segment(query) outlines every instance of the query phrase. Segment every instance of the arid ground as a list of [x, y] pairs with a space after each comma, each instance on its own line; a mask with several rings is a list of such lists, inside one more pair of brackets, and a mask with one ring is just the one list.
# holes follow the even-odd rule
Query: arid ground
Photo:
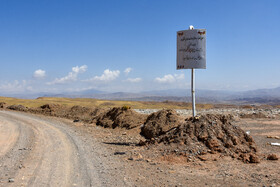
[[[280, 146], [270, 144], [273, 143], [280, 143], [280, 114], [278, 108], [267, 106], [262, 108], [244, 107], [227, 108], [215, 107], [200, 112], [201, 118], [189, 121], [189, 111], [176, 114], [175, 110], [162, 110], [151, 114], [150, 110], [135, 111], [126, 106], [111, 109], [104, 107], [100, 108], [92, 107], [42, 103], [37, 106], [22, 106], [7, 102], [1, 104], [0, 119], [0, 186], [280, 186]], [[202, 135], [188, 130], [187, 128], [199, 128], [208, 133]], [[229, 136], [231, 136], [232, 143], [227, 142]], [[222, 134], [218, 135], [221, 129]], [[148, 128], [150, 124], [152, 128]]]

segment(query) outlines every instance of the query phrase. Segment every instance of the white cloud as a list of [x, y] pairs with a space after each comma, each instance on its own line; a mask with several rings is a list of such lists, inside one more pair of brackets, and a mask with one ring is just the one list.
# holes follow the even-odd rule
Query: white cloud
[[0, 90], [3, 92], [20, 92], [25, 90], [27, 85], [27, 81], [26, 80], [22, 80], [21, 82], [17, 80], [12, 81], [14, 82], [7, 82], [0, 85]]
[[96, 76], [90, 79], [84, 81], [87, 81], [85, 82], [101, 81], [112, 81], [119, 77], [120, 73], [120, 71], [118, 70], [112, 71], [108, 69], [106, 69], [101, 76]]
[[184, 79], [184, 74], [176, 74], [172, 75], [170, 74], [166, 74], [168, 75], [164, 75], [161, 79], [160, 77], [155, 78], [155, 81], [159, 83], [172, 83], [176, 81]]
[[33, 77], [37, 79], [41, 79], [45, 77], [46, 76], [46, 72], [43, 70], [39, 69], [37, 70], [33, 73]]
[[85, 65], [81, 66], [80, 67], [78, 66], [72, 68], [72, 70], [73, 72], [79, 74], [77, 73], [82, 73], [86, 71], [87, 70], [87, 66]]
[[56, 78], [54, 81], [46, 83], [49, 85], [58, 84], [62, 84], [71, 82], [75, 82], [77, 79], [78, 74], [83, 73], [87, 70], [87, 66], [85, 65], [81, 66], [77, 66], [72, 68], [72, 72], [69, 72], [67, 76], [60, 78]]
[[133, 83], [137, 83], [142, 81], [142, 79], [140, 78], [133, 78], [135, 79], [131, 78], [129, 78], [126, 80], [125, 81]]
[[175, 79], [173, 75], [169, 74], [167, 75], [163, 75], [165, 76], [161, 78], [159, 77], [155, 78], [155, 81], [161, 83], [170, 83], [175, 82], [176, 79]]
[[133, 69], [129, 67], [125, 69], [124, 72], [127, 76], [132, 70]]
[[185, 78], [184, 74], [174, 74], [174, 76], [176, 79], [177, 80], [181, 80], [185, 79]]

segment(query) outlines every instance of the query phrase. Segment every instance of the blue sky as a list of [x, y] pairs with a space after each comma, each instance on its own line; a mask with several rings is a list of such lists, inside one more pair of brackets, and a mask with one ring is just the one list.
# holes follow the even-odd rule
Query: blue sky
[[200, 69], [196, 70], [196, 85], [198, 89], [225, 90], [233, 90], [237, 91], [264, 88], [280, 87], [280, 64], [279, 47], [280, 39], [279, 35], [280, 27], [280, 0], [261, 0], [228, 0], [195, 1], [179, 0], [174, 1], [168, 0], [87, 0], [76, 1], [72, 0], [0, 0], [0, 7], [0, 93], [22, 93], [76, 91], [91, 89], [97, 89], [107, 91], [126, 91], [135, 92], [161, 89], [190, 88], [190, 70], [176, 70], [176, 31], [188, 29], [189, 25], [207, 30], [207, 70]]

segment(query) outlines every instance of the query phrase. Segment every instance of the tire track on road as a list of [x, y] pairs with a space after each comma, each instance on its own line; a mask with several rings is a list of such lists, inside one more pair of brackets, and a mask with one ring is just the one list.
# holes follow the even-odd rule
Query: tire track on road
[[[83, 163], [84, 162], [78, 151], [78, 147], [68, 134], [66, 134], [52, 124], [37, 117], [29, 116], [20, 113], [8, 112], [4, 112], [0, 112], [0, 116], [3, 122], [1, 126], [8, 124], [10, 125], [6, 127], [12, 129], [3, 131], [3, 134], [6, 132], [16, 132], [16, 127], [23, 129], [34, 135], [32, 150], [29, 150], [28, 155], [22, 156], [15, 163], [23, 162], [25, 168], [19, 169], [16, 167], [12, 167], [7, 170], [3, 168], [3, 173], [6, 173], [5, 176], [1, 176], [5, 186], [8, 179], [10, 177], [14, 178], [15, 182], [10, 185], [17, 186], [17, 185], [26, 186], [90, 186], [91, 180], [86, 167]], [[14, 137], [11, 141], [7, 140], [10, 144], [6, 146], [5, 150], [9, 148], [12, 152], [12, 156], [5, 155], [7, 159], [0, 162], [1, 164], [6, 162], [10, 166], [15, 161], [13, 158], [20, 154], [20, 150], [16, 150], [18, 146], [13, 146], [15, 143]], [[26, 143], [28, 138], [23, 140], [19, 138], [17, 142], [21, 144]], [[22, 132], [18, 130], [19, 137], [25, 136], [26, 132]], [[6, 135], [2, 135], [2, 139], [6, 139]]]

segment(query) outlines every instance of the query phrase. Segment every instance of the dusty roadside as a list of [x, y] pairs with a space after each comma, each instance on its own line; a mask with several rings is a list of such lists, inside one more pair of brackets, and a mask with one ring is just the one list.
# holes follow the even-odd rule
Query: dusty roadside
[[[268, 145], [269, 141], [280, 142], [280, 140], [271, 139], [267, 139], [267, 133], [280, 136], [280, 120], [255, 119], [255, 120], [242, 119], [236, 122], [243, 129], [250, 132], [258, 146], [261, 159], [261, 163], [246, 164], [239, 160], [228, 157], [222, 157], [217, 159], [199, 160], [192, 162], [188, 162], [186, 156], [168, 155], [163, 154], [163, 147], [159, 146], [138, 146], [137, 143], [144, 138], [138, 134], [141, 129], [131, 131], [122, 129], [105, 129], [101, 127], [93, 125], [89, 125], [83, 128], [93, 136], [97, 138], [100, 143], [105, 143], [104, 147], [111, 150], [111, 155], [116, 152], [125, 153], [121, 155], [114, 155], [121, 159], [126, 167], [134, 177], [135, 182], [141, 181], [136, 186], [224, 186], [280, 186], [280, 172], [279, 170], [280, 164], [279, 160], [274, 161], [265, 159], [267, 154], [275, 154], [280, 158], [280, 147]], [[265, 123], [263, 123], [269, 121], [275, 124], [270, 127]], [[265, 129], [264, 133], [260, 136], [259, 132]]]
[[[280, 186], [280, 162], [265, 160], [257, 164], [245, 164], [239, 160], [228, 157], [215, 160], [188, 162], [185, 157], [162, 155], [162, 150], [156, 146], [138, 146], [139, 141], [144, 139], [140, 135], [140, 129], [129, 130], [119, 128], [113, 129], [105, 128], [91, 124], [87, 124], [80, 122], [74, 123], [70, 120], [16, 112], [0, 111], [0, 140], [7, 142], [0, 145], [5, 145], [0, 153], [0, 186], [10, 186], [45, 186], [49, 185], [54, 186], [226, 186]], [[270, 127], [261, 120], [250, 121], [246, 119], [237, 123], [245, 130], [250, 130], [253, 137], [263, 153], [275, 153], [280, 157], [280, 148], [267, 145], [268, 141], [266, 137], [267, 134], [280, 135], [280, 121], [276, 119], [269, 122], [274, 124]], [[9, 183], [9, 179], [15, 180]], [[11, 137], [8, 141], [7, 137]]]

